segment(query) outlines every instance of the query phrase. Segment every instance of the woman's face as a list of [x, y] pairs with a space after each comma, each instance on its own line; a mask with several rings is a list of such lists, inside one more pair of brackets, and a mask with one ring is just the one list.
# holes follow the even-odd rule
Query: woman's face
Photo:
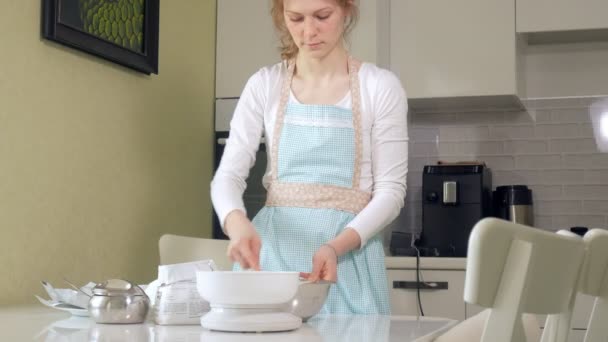
[[334, 0], [284, 0], [284, 10], [285, 22], [288, 30], [299, 49], [299, 53], [316, 58], [321, 58], [329, 54], [337, 45], [342, 43], [342, 39], [346, 17], [344, 9]]

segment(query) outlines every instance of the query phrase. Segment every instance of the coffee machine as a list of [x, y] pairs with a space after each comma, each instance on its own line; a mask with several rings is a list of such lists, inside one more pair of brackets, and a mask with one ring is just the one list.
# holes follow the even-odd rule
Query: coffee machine
[[425, 166], [423, 172], [422, 205], [422, 229], [420, 238], [416, 245], [420, 251], [421, 255], [443, 257], [466, 257], [467, 253], [468, 239], [473, 226], [481, 219], [492, 215], [492, 183], [490, 169], [483, 164], [440, 164]]

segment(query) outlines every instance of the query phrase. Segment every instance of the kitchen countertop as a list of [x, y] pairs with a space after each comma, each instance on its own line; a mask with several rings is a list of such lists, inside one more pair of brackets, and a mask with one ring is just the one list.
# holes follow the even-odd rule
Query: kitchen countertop
[[329, 315], [316, 316], [296, 330], [288, 332], [268, 333], [230, 333], [210, 331], [198, 325], [190, 326], [161, 326], [150, 323], [121, 325], [103, 324], [95, 324], [90, 318], [72, 317], [66, 313], [39, 306], [0, 307], [0, 341], [68, 341], [72, 342], [85, 341], [150, 341], [158, 342], [165, 341], [246, 342], [250, 341], [271, 342], [275, 341], [286, 342], [294, 341], [305, 342], [332, 342], [349, 341], [400, 342], [415, 341], [419, 342], [430, 341], [457, 322], [453, 320], [440, 318], [404, 316]]
[[[420, 257], [420, 265], [421, 269], [432, 270], [465, 270], [466, 266], [466, 258], [455, 258], [433, 257]], [[385, 264], [387, 269], [416, 269], [416, 257], [386, 256], [385, 259]]]

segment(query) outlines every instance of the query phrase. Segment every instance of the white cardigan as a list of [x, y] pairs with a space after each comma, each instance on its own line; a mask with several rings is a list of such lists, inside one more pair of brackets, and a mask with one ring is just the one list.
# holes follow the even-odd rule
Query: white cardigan
[[[362, 246], [396, 218], [405, 202], [408, 146], [407, 119], [407, 102], [405, 92], [399, 80], [393, 73], [369, 63], [363, 63], [359, 71], [359, 78], [361, 93], [361, 105], [363, 149], [361, 164], [360, 189], [372, 193], [372, 201], [347, 225], [359, 233]], [[221, 162], [211, 184], [211, 198], [222, 227], [226, 217], [232, 210], [239, 209], [246, 213], [243, 201], [243, 197], [250, 168], [254, 165], [256, 153], [262, 136], [266, 136], [267, 151], [271, 151], [274, 124], [279, 103], [282, 79], [286, 72], [286, 63], [282, 62], [261, 69], [249, 79], [238, 102], [231, 124], [229, 135]], [[271, 177], [270, 160], [271, 156], [268, 152], [268, 163], [262, 183], [267, 190]], [[351, 108], [350, 93], [336, 105]], [[292, 94], [289, 101], [298, 102]]]

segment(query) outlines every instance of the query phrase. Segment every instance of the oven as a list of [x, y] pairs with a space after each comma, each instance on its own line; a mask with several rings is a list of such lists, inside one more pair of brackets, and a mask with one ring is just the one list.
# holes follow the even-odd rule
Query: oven
[[[255, 215], [264, 205], [266, 198], [266, 191], [262, 184], [262, 179], [266, 169], [267, 158], [266, 151], [266, 146], [263, 138], [256, 156], [256, 161], [254, 165], [251, 169], [247, 181], [247, 186], [243, 198], [244, 204], [247, 211], [247, 215], [251, 220]], [[215, 107], [214, 160], [214, 173], [219, 166], [229, 134], [230, 121], [235, 109], [239, 98], [217, 98], [215, 102]], [[225, 239], [229, 238], [223, 233], [219, 221], [214, 209], [212, 210], [213, 219], [212, 236], [215, 239]]]

